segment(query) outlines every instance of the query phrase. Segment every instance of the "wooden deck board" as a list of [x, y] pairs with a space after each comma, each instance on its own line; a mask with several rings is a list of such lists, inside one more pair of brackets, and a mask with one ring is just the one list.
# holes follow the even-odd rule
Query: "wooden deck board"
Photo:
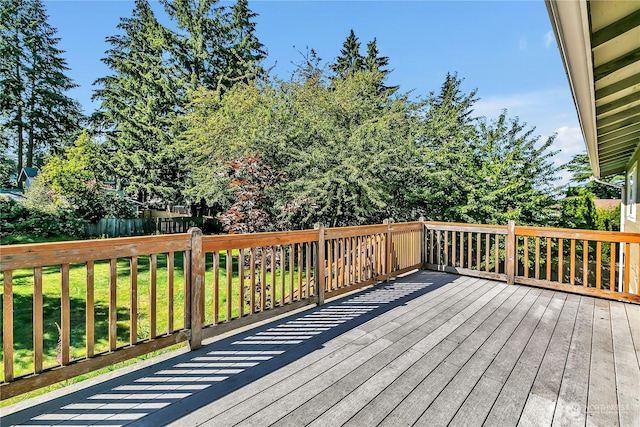
[[534, 381], [542, 360], [548, 348], [549, 342], [554, 331], [564, 303], [566, 295], [561, 293], [555, 293], [537, 325], [515, 367], [509, 376], [496, 400], [486, 420], [487, 425], [516, 425], [519, 419]]
[[[408, 425], [450, 426], [501, 425], [539, 426], [556, 425], [640, 425], [640, 362], [640, 306], [600, 300], [596, 298], [441, 273], [423, 271], [211, 344], [193, 352], [179, 355], [112, 379], [108, 379], [23, 410], [3, 412], [2, 425], [75, 425], [97, 423], [141, 426], [176, 425], [282, 425], [345, 426]], [[229, 368], [219, 370], [218, 362], [226, 362]]]
[[[314, 365], [304, 368], [304, 376], [296, 372], [282, 380], [277, 376], [271, 376], [273, 382], [271, 386], [243, 401], [237, 402], [235, 406], [215, 417], [211, 417], [207, 422], [211, 424], [222, 423], [230, 425], [241, 422], [249, 426], [253, 422], [264, 425], [266, 414], [276, 414], [275, 421], [297, 407], [296, 403], [308, 388], [312, 392], [318, 392], [329, 386], [358, 365], [354, 364], [352, 356], [357, 350], [366, 357], [373, 356], [372, 351], [376, 347], [370, 347], [387, 334], [395, 333], [394, 338], [403, 337], [421, 325], [423, 321], [429, 321], [448, 305], [452, 304], [479, 289], [479, 284], [474, 286], [475, 280], [467, 281], [472, 284], [468, 286], [465, 280], [459, 280], [453, 289], [453, 293], [447, 289], [427, 300], [423, 306], [416, 307], [410, 312], [405, 314], [405, 319], [418, 319], [417, 323], [410, 320], [405, 324], [393, 322], [386, 322], [373, 329], [360, 337], [349, 347], [344, 347], [337, 352], [317, 361]], [[391, 344], [392, 340], [384, 340], [387, 345]], [[303, 402], [314, 395], [304, 397]], [[261, 414], [260, 417], [251, 417], [255, 414]], [[415, 317], [409, 313], [416, 311]], [[314, 379], [313, 386], [308, 386]], [[288, 397], [295, 395], [294, 400]]]
[[626, 316], [625, 305], [617, 302], [610, 302], [610, 308], [612, 329], [615, 375], [617, 395], [619, 405], [618, 409], [620, 425], [625, 426], [640, 425], [640, 366], [634, 349], [628, 322]]
[[[332, 368], [296, 390], [284, 399], [278, 400], [252, 418], [243, 421], [243, 425], [262, 425], [274, 422], [286, 415], [281, 421], [281, 425], [306, 425], [337, 403], [374, 374], [381, 368], [395, 360], [412, 347], [415, 351], [418, 344], [424, 341], [425, 336], [431, 336], [430, 331], [434, 329], [439, 330], [450, 322], [451, 314], [432, 318], [428, 323], [428, 330], [421, 329], [420, 325], [410, 322], [384, 334], [371, 334], [384, 340], [389, 340], [394, 343], [358, 366], [350, 372], [339, 376], [337, 382], [332, 374]], [[482, 281], [464, 289], [459, 293], [469, 292], [461, 302], [465, 305], [481, 304], [488, 296], [497, 292], [493, 291], [480, 295]], [[415, 353], [425, 354], [418, 349]], [[449, 313], [449, 309], [441, 313]]]
[[587, 297], [581, 297], [568, 355], [554, 414], [552, 425], [558, 426], [586, 425], [586, 412], [591, 353], [591, 344], [593, 328], [594, 299]]
[[608, 301], [602, 300], [595, 300], [594, 321], [593, 329], [588, 399], [587, 404], [587, 426], [601, 426], [605, 425], [612, 426], [618, 424], [618, 405], [616, 389], [615, 367], [613, 355], [612, 334], [612, 328]]
[[540, 424], [549, 426], [552, 421], [564, 371], [572, 335], [576, 319], [580, 297], [573, 295], [568, 295], [547, 350], [542, 361], [518, 424], [525, 426]]

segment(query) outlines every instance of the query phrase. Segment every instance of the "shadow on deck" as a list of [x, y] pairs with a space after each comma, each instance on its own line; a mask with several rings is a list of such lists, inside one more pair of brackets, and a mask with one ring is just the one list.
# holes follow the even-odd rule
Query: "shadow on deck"
[[640, 306], [442, 273], [422, 271], [392, 282], [212, 343], [199, 350], [174, 357], [24, 409], [24, 404], [3, 409], [2, 425], [111, 425], [272, 425], [448, 425], [586, 425], [640, 425], [640, 362]]

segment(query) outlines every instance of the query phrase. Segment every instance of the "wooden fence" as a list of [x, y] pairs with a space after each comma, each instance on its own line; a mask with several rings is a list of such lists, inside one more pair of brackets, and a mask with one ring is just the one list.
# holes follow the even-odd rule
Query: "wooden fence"
[[507, 226], [497, 226], [426, 222], [425, 268], [504, 281], [511, 284], [517, 283], [629, 302], [640, 303], [640, 296], [638, 290], [640, 279], [640, 233], [628, 233], [516, 226], [512, 222]]
[[212, 218], [196, 217], [172, 217], [168, 218], [146, 218], [130, 219], [106, 218], [100, 219], [96, 224], [87, 224], [85, 227], [85, 234], [89, 237], [124, 237], [148, 235], [161, 234], [169, 234], [186, 233], [190, 228], [195, 227], [201, 228], [205, 231], [217, 231], [218, 228], [217, 221]]
[[372, 284], [421, 266], [422, 223], [413, 223], [325, 229], [320, 225], [314, 230], [242, 235], [204, 236], [197, 227], [184, 234], [68, 242], [3, 246], [0, 262], [3, 285], [3, 374], [0, 397], [4, 399], [185, 341], [194, 349], [200, 347], [203, 339], [312, 304], [323, 304], [325, 299]]

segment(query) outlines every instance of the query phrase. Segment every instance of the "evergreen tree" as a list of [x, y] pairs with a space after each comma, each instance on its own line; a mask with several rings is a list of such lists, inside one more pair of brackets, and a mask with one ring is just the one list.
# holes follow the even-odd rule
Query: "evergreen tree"
[[253, 21], [258, 15], [249, 9], [247, 0], [238, 0], [232, 7], [226, 23], [226, 45], [224, 51], [224, 67], [221, 71], [221, 83], [226, 89], [238, 82], [246, 82], [263, 73], [260, 63], [266, 58], [266, 52], [263, 45], [259, 41], [255, 33], [256, 25]]
[[353, 29], [351, 29], [349, 35], [343, 44], [340, 54], [336, 59], [336, 62], [329, 67], [335, 74], [337, 78], [345, 78], [350, 74], [363, 70], [365, 65], [365, 58], [360, 53], [360, 43], [357, 36], [355, 34]]
[[79, 105], [64, 93], [75, 86], [65, 73], [68, 69], [61, 50], [57, 46], [60, 40], [55, 35], [57, 31], [46, 22], [48, 18], [41, 0], [0, 0], [0, 121], [3, 127], [11, 133], [11, 145], [15, 147], [18, 171], [24, 166], [33, 166], [40, 152], [52, 148], [58, 148], [68, 143], [78, 133], [81, 117]]
[[227, 90], [236, 82], [249, 80], [260, 73], [260, 63], [266, 56], [264, 48], [255, 35], [255, 24], [253, 20], [257, 15], [249, 9], [247, 0], [238, 0], [230, 9], [217, 5], [218, 0], [163, 0], [166, 12], [177, 25], [178, 31], [172, 33], [169, 45], [176, 64], [184, 75], [182, 80], [189, 89], [205, 88]]
[[172, 149], [173, 135], [172, 129], [176, 112], [182, 105], [178, 86], [180, 82], [172, 63], [164, 47], [169, 37], [168, 32], [157, 20], [147, 0], [136, 0], [131, 18], [122, 18], [118, 27], [123, 33], [106, 38], [111, 47], [103, 61], [114, 73], [95, 81], [99, 87], [92, 97], [101, 101], [101, 107], [93, 119], [107, 132], [108, 144], [113, 152], [111, 156], [111, 171], [124, 187], [142, 203], [166, 200], [176, 201], [180, 189], [179, 184], [183, 181], [179, 164], [179, 154]]
[[508, 120], [506, 110], [498, 118], [489, 122], [483, 119], [477, 125], [477, 138], [473, 143], [472, 162], [466, 176], [468, 182], [467, 201], [457, 209], [463, 222], [503, 224], [510, 220], [514, 220], [521, 224], [537, 225], [553, 223], [556, 213], [552, 206], [556, 204], [557, 191], [555, 187], [559, 168], [551, 160], [557, 152], [551, 150], [555, 136], [541, 142], [539, 137], [534, 134], [536, 128], [528, 128], [516, 118]]
[[384, 81], [391, 71], [383, 68], [389, 65], [389, 57], [381, 56], [378, 49], [376, 38], [367, 44], [367, 55], [364, 59], [363, 64], [364, 71], [379, 73], [380, 79], [378, 90], [382, 93], [386, 93], [390, 95], [394, 93], [398, 90], [399, 86], [388, 86], [384, 85]]
[[[598, 182], [591, 179], [593, 174], [587, 154], [577, 154], [572, 158], [570, 162], [565, 165], [566, 170], [571, 173], [570, 183], [584, 188], [593, 194], [596, 198], [605, 199], [616, 199], [621, 198], [621, 187], [624, 183], [624, 176], [620, 175], [614, 175], [601, 180]], [[601, 182], [612, 184], [610, 186]]]
[[469, 174], [473, 172], [473, 147], [471, 142], [475, 140], [476, 126], [473, 115], [473, 106], [477, 99], [475, 90], [468, 94], [464, 93], [461, 87], [463, 80], [458, 78], [456, 74], [448, 73], [437, 95], [433, 94], [418, 108], [417, 115], [416, 144], [422, 156], [424, 186], [416, 188], [415, 197], [419, 211], [431, 220], [462, 221], [458, 208], [466, 203], [469, 186]]

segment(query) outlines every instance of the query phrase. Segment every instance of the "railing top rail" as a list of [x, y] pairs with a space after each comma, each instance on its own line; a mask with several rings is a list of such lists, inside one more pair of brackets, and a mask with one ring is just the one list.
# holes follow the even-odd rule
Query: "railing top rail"
[[424, 222], [425, 227], [430, 230], [459, 231], [464, 231], [481, 233], [502, 234], [507, 234], [507, 226], [497, 225], [472, 224], [441, 222], [434, 222], [430, 221], [428, 222]]
[[416, 222], [394, 223], [389, 224], [392, 231], [401, 231], [416, 230], [420, 230], [422, 227], [423, 222], [420, 222], [416, 221]]
[[210, 252], [224, 250], [268, 246], [282, 245], [295, 243], [318, 242], [318, 230], [309, 229], [307, 230], [302, 230], [275, 232], [258, 233], [236, 234], [209, 236], [203, 236], [203, 251]]
[[70, 263], [80, 263], [108, 259], [189, 250], [191, 245], [191, 235], [187, 233], [182, 234], [132, 237], [74, 241], [30, 244], [10, 245], [2, 246], [0, 250], [0, 271], [24, 268], [39, 267]]
[[544, 237], [570, 239], [598, 241], [611, 242], [640, 243], [640, 233], [590, 230], [553, 228], [528, 226], [515, 226], [515, 235], [534, 237]]
[[325, 238], [330, 239], [346, 237], [362, 236], [365, 235], [383, 233], [388, 230], [388, 225], [384, 224], [380, 224], [376, 225], [354, 226], [347, 227], [343, 227], [325, 228]]

